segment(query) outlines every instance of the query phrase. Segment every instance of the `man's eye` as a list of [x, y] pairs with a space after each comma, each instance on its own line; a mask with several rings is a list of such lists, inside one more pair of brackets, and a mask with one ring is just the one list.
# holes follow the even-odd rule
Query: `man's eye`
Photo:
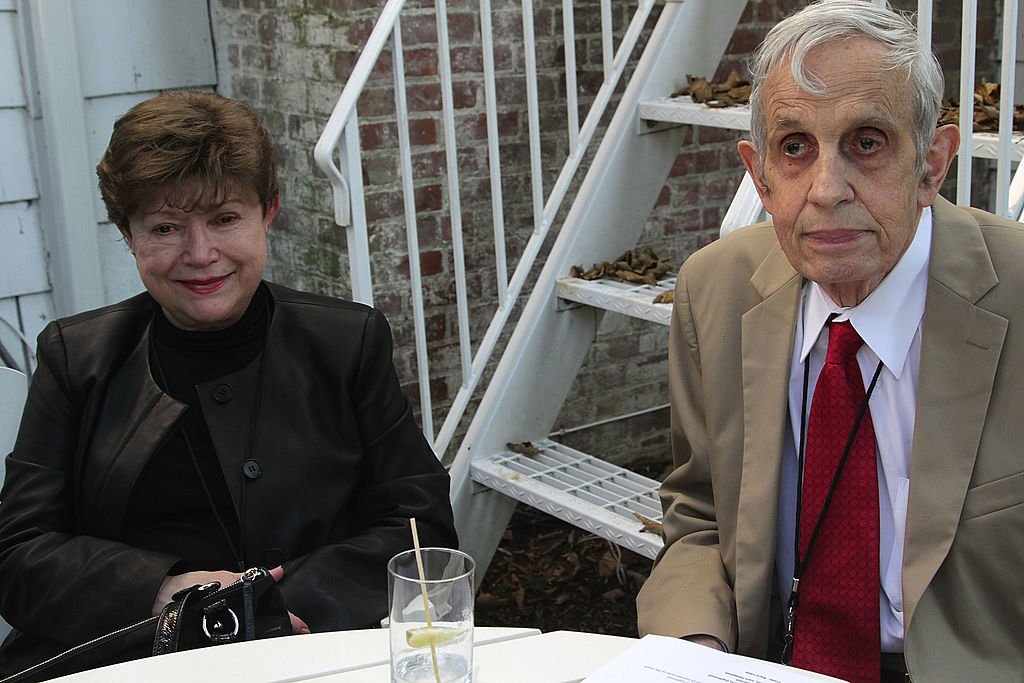
[[858, 139], [857, 144], [859, 150], [863, 152], [872, 152], [877, 150], [881, 144], [877, 139], [869, 137], [863, 137]]
[[783, 152], [788, 156], [799, 156], [805, 151], [806, 147], [805, 143], [794, 141], [790, 141], [783, 144]]
[[225, 214], [217, 217], [217, 223], [224, 225], [229, 224], [235, 222], [239, 217], [235, 214]]
[[166, 224], [162, 224], [155, 227], [154, 230], [157, 234], [169, 234], [174, 231], [174, 227], [170, 225]]

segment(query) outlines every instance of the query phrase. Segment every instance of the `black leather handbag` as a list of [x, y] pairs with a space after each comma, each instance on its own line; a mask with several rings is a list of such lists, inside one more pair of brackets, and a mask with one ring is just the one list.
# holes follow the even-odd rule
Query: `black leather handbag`
[[290, 618], [276, 583], [265, 568], [250, 568], [244, 572], [239, 580], [225, 587], [218, 582], [196, 585], [176, 593], [160, 614], [120, 629], [69, 649], [53, 657], [4, 679], [0, 683], [31, 683], [145, 656], [158, 655], [222, 644], [291, 634]]

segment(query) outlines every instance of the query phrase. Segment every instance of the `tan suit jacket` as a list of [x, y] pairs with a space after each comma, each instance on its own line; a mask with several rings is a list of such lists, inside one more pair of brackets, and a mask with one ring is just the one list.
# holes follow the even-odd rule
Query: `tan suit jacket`
[[[1024, 305], [1024, 226], [972, 209], [961, 209], [938, 197], [933, 208], [934, 226], [923, 328], [903, 570], [905, 654], [915, 681], [1024, 681]], [[680, 270], [670, 344], [673, 447], [676, 469], [662, 485], [666, 546], [638, 599], [640, 632], [676, 636], [697, 633], [714, 634], [742, 654], [765, 657], [768, 645], [783, 445], [787, 426], [787, 388], [802, 279], [791, 267], [768, 223], [738, 231], [693, 255]]]

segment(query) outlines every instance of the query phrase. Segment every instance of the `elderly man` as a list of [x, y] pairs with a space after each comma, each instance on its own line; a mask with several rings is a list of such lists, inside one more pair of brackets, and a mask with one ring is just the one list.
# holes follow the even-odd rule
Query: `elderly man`
[[866, 1], [840, 0], [811, 5], [773, 28], [754, 58], [751, 139], [738, 148], [773, 221], [738, 231], [690, 257], [679, 274], [671, 334], [670, 369], [675, 470], [663, 484], [665, 548], [638, 599], [640, 632], [675, 636], [856, 681], [1018, 681], [1024, 670], [1024, 453], [1024, 381], [1024, 230], [1016, 223], [948, 203], [937, 195], [959, 142], [955, 127], [935, 127], [943, 86], [940, 68], [903, 17]]

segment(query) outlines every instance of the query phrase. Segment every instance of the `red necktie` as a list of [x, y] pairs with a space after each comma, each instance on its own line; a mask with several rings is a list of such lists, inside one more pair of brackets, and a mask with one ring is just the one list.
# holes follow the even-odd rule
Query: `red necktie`
[[[866, 409], [810, 554], [805, 574], [801, 579], [795, 624], [793, 665], [857, 683], [878, 683], [880, 674], [879, 555], [878, 491], [875, 438], [869, 413]], [[805, 557], [810, 536], [817, 522], [866, 393], [855, 354], [864, 343], [849, 322], [831, 323], [825, 364], [814, 389], [806, 440], [806, 457], [800, 519], [800, 556]]]

